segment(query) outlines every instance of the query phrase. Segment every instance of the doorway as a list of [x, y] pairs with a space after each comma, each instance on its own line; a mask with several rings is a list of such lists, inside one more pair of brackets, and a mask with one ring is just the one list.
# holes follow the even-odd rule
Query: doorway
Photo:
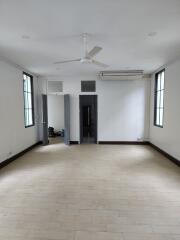
[[80, 95], [79, 98], [80, 117], [80, 143], [97, 143], [97, 95]]
[[71, 144], [70, 143], [70, 98], [69, 94], [61, 95], [62, 96], [51, 95], [53, 96], [48, 95], [48, 96], [43, 94], [42, 96], [43, 116], [43, 145], [46, 145], [50, 143], [64, 142], [67, 145]]
[[48, 107], [48, 133], [49, 143], [52, 144], [60, 143], [64, 141], [64, 96], [62, 95], [50, 94], [49, 93], [47, 97]]

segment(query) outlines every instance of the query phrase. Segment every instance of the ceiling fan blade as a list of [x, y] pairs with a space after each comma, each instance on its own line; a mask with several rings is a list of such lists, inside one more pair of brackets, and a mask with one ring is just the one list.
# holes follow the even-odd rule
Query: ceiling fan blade
[[97, 61], [96, 60], [92, 60], [92, 63], [98, 66], [103, 67], [107, 67], [109, 66], [105, 64]]
[[70, 60], [60, 61], [54, 62], [54, 64], [58, 64], [67, 63], [74, 62], [82, 60], [80, 58], [78, 59], [74, 59]]
[[96, 46], [89, 52], [88, 51], [88, 56], [91, 58], [95, 56], [96, 54], [102, 50], [102, 47]]

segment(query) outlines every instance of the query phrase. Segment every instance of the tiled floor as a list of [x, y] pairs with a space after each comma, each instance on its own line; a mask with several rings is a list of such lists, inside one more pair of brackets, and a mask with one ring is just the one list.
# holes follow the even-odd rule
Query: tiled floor
[[45, 147], [39, 147], [23, 156], [0, 171], [0, 240], [95, 240], [180, 240], [180, 169], [149, 146], [115, 145], [73, 145], [69, 147], [61, 143], [56, 143]]

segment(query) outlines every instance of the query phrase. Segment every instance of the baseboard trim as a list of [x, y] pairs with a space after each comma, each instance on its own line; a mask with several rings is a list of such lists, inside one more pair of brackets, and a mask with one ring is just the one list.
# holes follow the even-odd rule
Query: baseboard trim
[[78, 141], [70, 141], [70, 145], [76, 144], [80, 144], [79, 143]]
[[115, 144], [120, 145], [122, 145], [120, 144], [125, 145], [147, 145], [150, 143], [147, 141], [98, 141], [98, 144], [108, 144], [113, 145], [111, 144], [115, 145], [113, 144], [117, 145]]
[[0, 163], [0, 169], [6, 166], [17, 159], [18, 158], [22, 156], [27, 152], [31, 150], [35, 147], [43, 143], [41, 142], [43, 141], [40, 141], [32, 145], [24, 150], [9, 158]]
[[[179, 167], [180, 167], [180, 160], [177, 159], [163, 150], [158, 147], [152, 143], [147, 141], [140, 142], [138, 141], [99, 141], [98, 144], [121, 145], [149, 145], [154, 149], [163, 155]], [[6, 166], [18, 158], [22, 156], [27, 152], [31, 150], [35, 147], [43, 143], [40, 141], [36, 143], [29, 147], [17, 154], [7, 159], [0, 163], [0, 169]], [[80, 143], [77, 141], [70, 141], [70, 143], [71, 145]]]
[[171, 155], [166, 152], [155, 145], [148, 141], [140, 141], [142, 142], [138, 141], [100, 141], [97, 143], [102, 144], [111, 144], [109, 145], [115, 144], [115, 145], [117, 144], [122, 145], [120, 144], [129, 145], [149, 145], [160, 153], [168, 159], [179, 167], [180, 167], [180, 160], [177, 159]]
[[163, 155], [167, 158], [172, 162], [178, 166], [179, 168], [180, 166], [180, 161], [171, 155], [166, 152], [155, 145], [153, 143], [149, 142], [149, 145]]

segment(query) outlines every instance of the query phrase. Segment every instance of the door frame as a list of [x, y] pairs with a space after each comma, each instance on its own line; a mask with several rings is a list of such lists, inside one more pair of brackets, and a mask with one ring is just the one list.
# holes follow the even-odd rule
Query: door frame
[[70, 145], [70, 95], [68, 94], [64, 94], [64, 142], [66, 145]]
[[80, 94], [79, 97], [79, 143], [81, 144], [83, 139], [82, 134], [82, 121], [81, 106], [81, 96], [94, 96], [95, 104], [95, 113], [96, 125], [95, 123], [96, 128], [95, 135], [95, 139], [94, 143], [97, 144], [98, 144], [98, 95], [96, 94]]
[[42, 132], [43, 136], [41, 137], [43, 137], [42, 141], [44, 146], [48, 145], [49, 144], [48, 133], [48, 105], [47, 100], [48, 102], [48, 96], [46, 94], [42, 94], [42, 108], [43, 112], [42, 121], [42, 130], [43, 134]]
[[[49, 94], [42, 94], [42, 120], [43, 118], [42, 125], [42, 137], [43, 145], [47, 145], [49, 144], [48, 129], [48, 98]], [[69, 126], [68, 127], [68, 133], [66, 132], [64, 132], [64, 142], [66, 145], [70, 145], [70, 94], [69, 94], [61, 93], [63, 94], [58, 94], [64, 97], [64, 106], [65, 104], [65, 98], [68, 97], [69, 111], [69, 118], [66, 126], [65, 121], [64, 122], [64, 129], [65, 131], [65, 127]], [[65, 118], [65, 105], [64, 107], [64, 120]]]

